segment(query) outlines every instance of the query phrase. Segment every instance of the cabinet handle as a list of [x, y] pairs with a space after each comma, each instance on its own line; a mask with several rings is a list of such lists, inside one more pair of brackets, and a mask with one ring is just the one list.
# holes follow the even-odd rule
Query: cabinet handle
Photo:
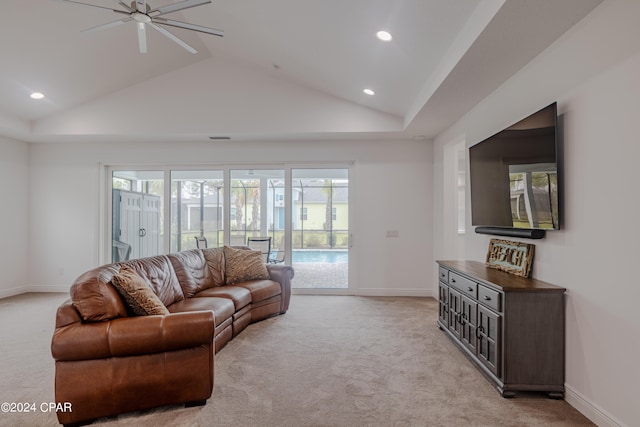
[[487, 295], [485, 295], [484, 298], [484, 300], [488, 301], [492, 299]]
[[482, 339], [483, 326], [478, 326], [476, 329], [476, 338], [480, 340]]
[[456, 283], [456, 280], [453, 278], [450, 279], [452, 283]]
[[473, 291], [473, 288], [469, 286], [467, 289], [470, 293], [471, 292]]

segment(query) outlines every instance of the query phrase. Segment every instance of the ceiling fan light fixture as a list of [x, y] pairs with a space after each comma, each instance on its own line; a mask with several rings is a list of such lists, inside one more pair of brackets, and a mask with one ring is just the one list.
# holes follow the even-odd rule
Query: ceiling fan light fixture
[[37, 100], [39, 100], [45, 98], [45, 96], [43, 93], [39, 92], [34, 92], [30, 94], [30, 98]]
[[151, 18], [148, 15], [137, 12], [134, 13], [130, 15], [137, 23], [142, 24], [151, 22]]
[[376, 37], [380, 40], [385, 42], [389, 42], [393, 39], [392, 35], [387, 31], [385, 30], [381, 30], [376, 33]]

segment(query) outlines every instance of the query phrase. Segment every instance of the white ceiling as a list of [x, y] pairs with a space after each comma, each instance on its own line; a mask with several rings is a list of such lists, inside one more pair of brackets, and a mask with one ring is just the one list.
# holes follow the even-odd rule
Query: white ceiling
[[[55, 0], [1, 0], [0, 13], [0, 135], [33, 142], [115, 140], [207, 140], [209, 136], [269, 140], [433, 137], [446, 128], [590, 12], [601, 0], [215, 0], [209, 4], [170, 14], [169, 18], [223, 30], [224, 38], [169, 27], [170, 31], [200, 51], [193, 55], [155, 31], [148, 31], [148, 54], [139, 54], [134, 23], [93, 33], [82, 30], [122, 18], [111, 11]], [[380, 29], [386, 29], [395, 37], [389, 44], [376, 40], [375, 33]], [[109, 8], [119, 8], [114, 0], [81, 0]], [[47, 97], [39, 102], [28, 98], [32, 91], [42, 91]], [[153, 8], [173, 3], [178, 0], [148, 0]], [[366, 86], [376, 91], [375, 97], [362, 94]]]

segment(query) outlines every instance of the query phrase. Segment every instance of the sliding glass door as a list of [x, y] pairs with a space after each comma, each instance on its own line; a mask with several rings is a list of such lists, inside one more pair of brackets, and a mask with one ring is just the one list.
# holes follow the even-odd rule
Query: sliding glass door
[[284, 167], [270, 169], [261, 164], [260, 168], [235, 168], [229, 167], [186, 169], [165, 167], [154, 170], [109, 168], [111, 204], [110, 261], [114, 262], [203, 247], [220, 247], [224, 245], [247, 245], [249, 238], [271, 238], [271, 251], [268, 261], [276, 263], [285, 262], [295, 268], [294, 288], [313, 289], [346, 289], [349, 285], [349, 252], [350, 248], [349, 211], [349, 168], [318, 168]]
[[349, 184], [348, 169], [305, 169], [291, 169], [292, 264], [296, 272], [296, 279], [292, 286], [300, 288], [330, 288], [335, 289], [348, 288], [348, 266], [350, 241], [349, 224]]
[[285, 245], [284, 235], [285, 225], [284, 217], [285, 211], [285, 171], [276, 169], [239, 169], [230, 171], [231, 186], [230, 203], [230, 244], [235, 245], [246, 245], [249, 237], [271, 237], [271, 246], [274, 251], [281, 251], [284, 255]]
[[171, 228], [170, 241], [171, 253], [197, 247], [197, 239], [201, 239], [207, 247], [218, 247], [224, 245], [224, 170], [171, 170], [171, 211], [170, 220]]

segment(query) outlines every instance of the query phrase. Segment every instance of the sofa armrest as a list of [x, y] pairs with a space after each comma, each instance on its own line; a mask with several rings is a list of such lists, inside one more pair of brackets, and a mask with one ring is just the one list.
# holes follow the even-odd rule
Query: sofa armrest
[[282, 300], [280, 313], [283, 314], [288, 310], [291, 292], [291, 280], [294, 276], [294, 270], [291, 266], [282, 264], [266, 264], [270, 275], [270, 279], [280, 283], [282, 292]]
[[215, 324], [213, 311], [197, 311], [195, 312], [174, 313], [164, 316], [160, 315], [120, 318], [104, 322], [86, 323], [78, 322], [55, 329], [50, 350], [55, 360], [84, 360], [158, 353], [205, 345], [211, 345], [213, 341]]

